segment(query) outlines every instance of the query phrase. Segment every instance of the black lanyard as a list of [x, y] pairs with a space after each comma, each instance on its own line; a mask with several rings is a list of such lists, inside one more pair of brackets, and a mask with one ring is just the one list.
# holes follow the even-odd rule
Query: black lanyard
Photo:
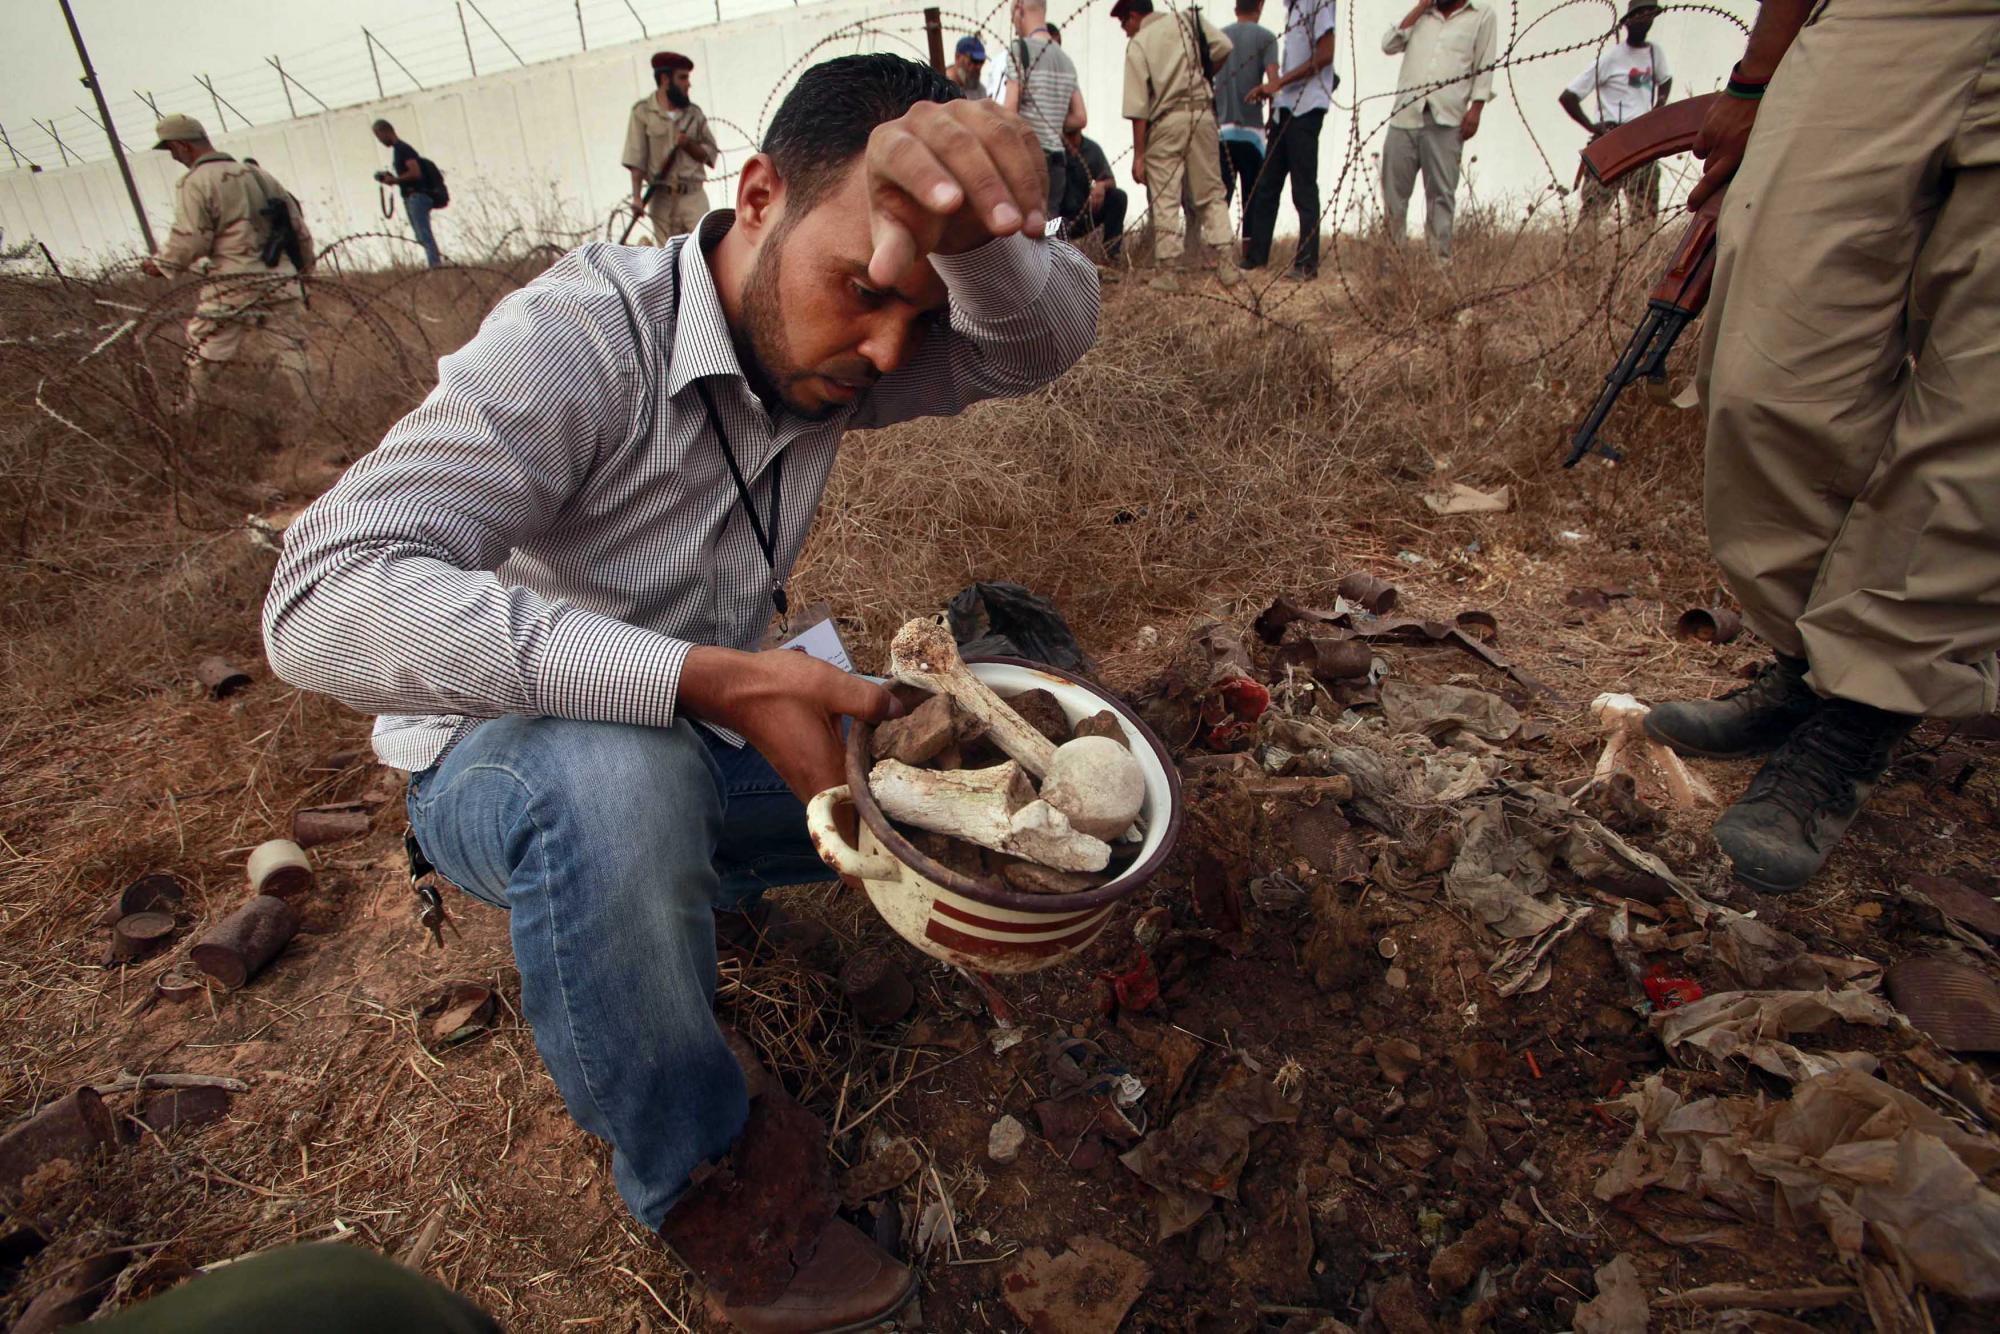
[[705, 380], [696, 379], [695, 386], [707, 412], [709, 426], [717, 438], [744, 511], [771, 573], [771, 600], [781, 620], [788, 614], [788, 596], [782, 580], [777, 575], [775, 561], [776, 539], [778, 534], [784, 454], [780, 452], [771, 463], [771, 503], [768, 529], [757, 513], [747, 484], [722, 425], [720, 417]]
[[[693, 381], [706, 411], [709, 426], [717, 440], [738, 494], [739, 500], [771, 575], [770, 599], [783, 625], [788, 614], [789, 600], [785, 587], [776, 570], [776, 545], [779, 529], [784, 454], [780, 451], [771, 463], [771, 501], [768, 528], [756, 511], [748, 485], [730, 444], [707, 383], [701, 378]], [[680, 282], [679, 268], [686, 244], [699, 242], [691, 235], [674, 252], [671, 263], [672, 285], [675, 313], [675, 338], [678, 334]]]

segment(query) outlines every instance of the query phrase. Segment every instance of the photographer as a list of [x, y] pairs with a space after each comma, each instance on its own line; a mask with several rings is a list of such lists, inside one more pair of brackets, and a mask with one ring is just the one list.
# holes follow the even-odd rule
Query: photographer
[[428, 266], [433, 269], [441, 267], [442, 262], [431, 225], [431, 212], [440, 204], [434, 167], [429, 173], [424, 170], [425, 162], [413, 147], [398, 137], [392, 123], [379, 118], [372, 127], [376, 140], [392, 150], [392, 170], [376, 173], [374, 179], [380, 183], [398, 185], [414, 236], [424, 249]]

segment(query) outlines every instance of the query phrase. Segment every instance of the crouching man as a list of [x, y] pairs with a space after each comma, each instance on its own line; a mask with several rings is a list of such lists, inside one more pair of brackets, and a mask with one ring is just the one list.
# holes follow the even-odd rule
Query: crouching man
[[766, 886], [827, 878], [807, 842], [801, 800], [843, 780], [839, 718], [888, 718], [897, 707], [882, 688], [797, 652], [758, 652], [845, 433], [1032, 391], [1066, 370], [1094, 340], [1098, 295], [1094, 266], [1046, 233], [1047, 168], [1032, 130], [994, 101], [967, 102], [944, 76], [893, 55], [836, 58], [805, 71], [742, 172], [734, 211], [710, 212], [693, 233], [662, 249], [587, 246], [502, 302], [466, 347], [442, 360], [437, 389], [293, 526], [264, 611], [265, 642], [280, 676], [378, 715], [374, 744], [384, 762], [410, 771], [409, 817], [430, 860], [467, 892], [506, 909], [536, 1044], [578, 1124], [613, 1144], [615, 1181], [629, 1208], [695, 1272], [739, 1329], [801, 1331], [865, 1326], [903, 1304], [911, 1274], [833, 1214], [823, 1128], [757, 1069], [741, 1067], [710, 1008], [716, 977], [715, 911], [745, 906]]

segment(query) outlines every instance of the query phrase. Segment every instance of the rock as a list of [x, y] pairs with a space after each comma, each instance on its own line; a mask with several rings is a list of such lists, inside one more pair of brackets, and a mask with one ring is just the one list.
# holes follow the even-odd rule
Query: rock
[[1016, 1161], [1026, 1140], [1027, 1130], [1023, 1123], [1011, 1115], [1003, 1115], [990, 1127], [987, 1150], [989, 1158], [996, 1163], [1010, 1164]]
[[1385, 1078], [1392, 1084], [1401, 1087], [1423, 1062], [1423, 1056], [1419, 1045], [1407, 1038], [1385, 1038], [1375, 1043], [1373, 1055]]
[[1002, 1278], [1002, 1299], [1030, 1334], [1114, 1334], [1151, 1277], [1151, 1268], [1138, 1258], [1101, 1239], [1087, 1235], [1069, 1238], [1070, 1251], [1056, 1258], [1040, 1248], [1029, 1248]]
[[1111, 739], [1129, 747], [1129, 740], [1117, 713], [1110, 709], [1104, 709], [1077, 722], [1074, 727], [1074, 739], [1094, 736]]
[[1432, 1290], [1441, 1297], [1453, 1296], [1470, 1284], [1482, 1269], [1497, 1260], [1511, 1256], [1519, 1249], [1520, 1232], [1496, 1215], [1485, 1215], [1456, 1241], [1447, 1246], [1432, 1259], [1428, 1273]]
[[1037, 688], [1006, 697], [1006, 703], [1028, 723], [1055, 745], [1060, 746], [1073, 738], [1066, 714], [1053, 692]]

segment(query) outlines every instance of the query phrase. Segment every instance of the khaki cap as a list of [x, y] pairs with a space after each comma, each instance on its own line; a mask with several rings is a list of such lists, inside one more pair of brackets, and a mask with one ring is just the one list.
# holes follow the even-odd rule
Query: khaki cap
[[154, 146], [156, 150], [165, 149], [170, 142], [190, 142], [203, 141], [208, 138], [205, 129], [197, 119], [183, 114], [173, 114], [163, 118], [156, 124], [156, 134], [158, 141]]

